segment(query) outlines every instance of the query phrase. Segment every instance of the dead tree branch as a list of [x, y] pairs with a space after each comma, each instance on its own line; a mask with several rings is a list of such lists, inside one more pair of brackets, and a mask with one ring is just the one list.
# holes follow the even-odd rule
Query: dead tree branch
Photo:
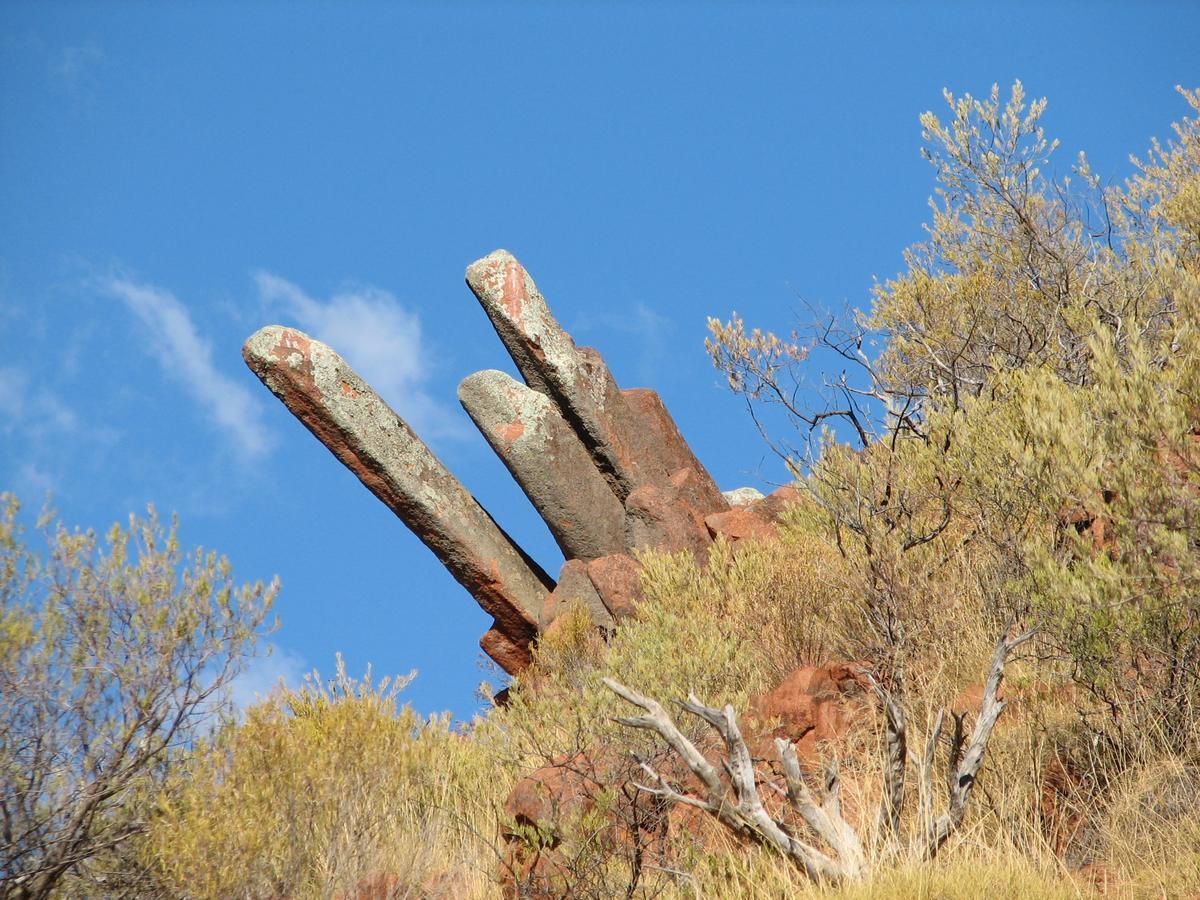
[[[705, 810], [733, 832], [782, 853], [814, 881], [835, 882], [862, 878], [871, 868], [859, 835], [842, 814], [837, 766], [829, 768], [819, 803], [813, 795], [802, 772], [794, 743], [784, 739], [774, 741], [786, 784], [786, 791], [769, 781], [762, 782], [785, 796], [789, 805], [828, 851], [802, 840], [784, 820], [768, 813], [762, 802], [758, 775], [732, 706], [719, 709], [702, 704], [693, 694], [678, 706], [704, 721], [721, 737], [725, 753], [720, 769], [680, 730], [661, 704], [607, 677], [603, 683], [620, 698], [643, 711], [645, 715], [615, 719], [620, 724], [657, 733], [703, 786], [703, 796], [674, 787], [661, 773], [645, 762], [641, 765], [652, 783], [633, 786], [666, 801]], [[938, 714], [928, 736], [921, 762], [921, 830], [908, 851], [919, 859], [932, 859], [962, 822], [989, 740], [1006, 703], [997, 697], [1006, 663], [1013, 651], [1032, 637], [1031, 631], [1010, 640], [1002, 636], [997, 643], [985, 685], [982, 707], [965, 753], [953, 746], [949, 755], [949, 800], [946, 810], [935, 818], [932, 814], [935, 757], [942, 732], [944, 712]], [[899, 838], [907, 751], [906, 718], [901, 703], [872, 679], [885, 711], [885, 743], [888, 755], [882, 772], [883, 796], [879, 817], [880, 832], [888, 842]], [[962, 727], [956, 722], [956, 736]]]

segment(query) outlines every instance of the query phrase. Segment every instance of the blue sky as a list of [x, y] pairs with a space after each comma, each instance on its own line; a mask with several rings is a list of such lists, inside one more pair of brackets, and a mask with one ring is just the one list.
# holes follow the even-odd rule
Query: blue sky
[[454, 399], [457, 381], [480, 368], [513, 368], [462, 279], [466, 264], [501, 246], [521, 258], [576, 341], [601, 349], [622, 385], [656, 387], [722, 487], [769, 487], [786, 477], [704, 355], [705, 316], [739, 311], [750, 323], [787, 331], [802, 298], [823, 305], [866, 305], [873, 280], [899, 271], [903, 247], [919, 239], [933, 182], [920, 150], [919, 113], [943, 107], [942, 88], [979, 94], [1020, 77], [1031, 96], [1048, 96], [1047, 130], [1063, 140], [1056, 164], [1065, 172], [1081, 148], [1111, 181], [1129, 174], [1129, 159], [1187, 111], [1173, 85], [1199, 85], [1200, 4], [492, 4], [488, 5], [7, 3], [0, 7], [0, 484], [36, 507], [48, 490], [67, 521], [101, 528], [150, 502], [181, 517], [183, 540], [226, 552], [242, 579], [282, 577], [276, 650], [244, 686], [247, 691], [315, 667], [329, 672], [340, 650], [352, 672], [420, 672], [406, 694], [421, 711], [473, 712], [478, 682], [500, 678], [482, 664], [476, 642], [489, 622], [431, 554], [263, 389], [239, 359], [242, 340], [264, 323], [295, 324], [334, 345], [403, 414], [484, 505], [552, 572], [561, 564], [549, 535]]

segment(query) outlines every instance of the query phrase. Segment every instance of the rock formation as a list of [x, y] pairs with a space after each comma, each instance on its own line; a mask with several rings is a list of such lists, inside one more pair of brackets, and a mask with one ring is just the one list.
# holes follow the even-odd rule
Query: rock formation
[[295, 329], [269, 325], [248, 338], [242, 352], [247, 364], [297, 418], [426, 544], [494, 621], [480, 645], [506, 672], [516, 673], [529, 664], [532, 643], [570, 603], [582, 602], [600, 628], [609, 629], [635, 607], [640, 591], [633, 551], [645, 549], [702, 553], [718, 533], [732, 540], [766, 536], [791, 495], [788, 488], [766, 498], [746, 488], [724, 496], [687, 444], [658, 395], [650, 389], [621, 390], [598, 352], [576, 344], [557, 322], [529, 274], [512, 255], [501, 249], [468, 266], [466, 278], [525, 382], [493, 370], [474, 373], [461, 383], [458, 393], [462, 405], [548, 525], [566, 560], [556, 584], [507, 534], [401, 418], [331, 348]]

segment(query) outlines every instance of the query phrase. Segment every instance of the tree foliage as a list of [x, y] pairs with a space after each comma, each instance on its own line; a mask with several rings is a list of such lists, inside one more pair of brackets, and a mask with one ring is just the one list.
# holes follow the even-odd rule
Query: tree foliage
[[313, 674], [298, 689], [283, 689], [247, 710], [245, 717], [199, 747], [161, 796], [143, 852], [170, 896], [211, 897], [248, 896], [321, 897], [381, 878], [379, 896], [453, 896], [453, 887], [440, 891], [424, 866], [435, 847], [453, 844], [460, 825], [450, 812], [456, 803], [487, 792], [479, 786], [488, 776], [477, 756], [454, 751], [464, 738], [451, 728], [448, 714], [423, 718], [406, 705], [399, 708], [395, 698], [413, 677], [372, 681], [369, 672], [361, 681], [347, 676], [339, 658], [336, 675], [327, 682]]
[[0, 874], [7, 895], [22, 898], [47, 897], [67, 879], [76, 885], [75, 892], [115, 892], [121, 873], [106, 870], [99, 857], [113, 861], [119, 848], [145, 827], [143, 799], [170, 769], [173, 752], [186, 749], [226, 701], [222, 694], [253, 650], [276, 593], [275, 585], [236, 586], [228, 561], [200, 550], [184, 556], [174, 524], [165, 530], [154, 513], [111, 528], [102, 543], [93, 532], [72, 531], [42, 518], [49, 545], [43, 558], [23, 544], [16, 499], [6, 495], [0, 526]]
[[[806, 489], [772, 541], [714, 542], [702, 564], [688, 554], [640, 556], [644, 602], [605, 642], [581, 610], [559, 618], [501, 705], [458, 729], [398, 705], [393, 688], [338, 677], [276, 694], [191, 750], [172, 778], [159, 781], [138, 856], [169, 896], [496, 896], [498, 876], [516, 893], [578, 896], [833, 896], [830, 885], [807, 885], [783, 857], [653, 805], [633, 806], [630, 782], [642, 760], [677, 790], [699, 796], [657, 736], [613, 721], [628, 710], [604, 685], [613, 678], [642, 698], [698, 695], [746, 725], [747, 749], [764, 736], [748, 706], [799, 667], [870, 660], [881, 702], [851, 721], [821, 764], [838, 763], [841, 810], [861, 837], [871, 881], [836, 896], [1079, 896], [1081, 888], [1062, 865], [1109, 860], [1136, 896], [1186, 895], [1200, 889], [1200, 838], [1191, 826], [1200, 760], [1200, 469], [1200, 124], [1185, 118], [1169, 142], [1154, 145], [1126, 184], [1105, 188], [1082, 156], [1065, 176], [1053, 174], [1055, 145], [1041, 130], [1045, 101], [1028, 103], [1019, 84], [1009, 97], [948, 97], [948, 115], [921, 118], [937, 186], [926, 240], [907, 251], [904, 271], [875, 287], [870, 310], [820, 317], [781, 338], [736, 318], [712, 324], [712, 358], [766, 429], [765, 406], [782, 407], [800, 438], [767, 433]], [[567, 787], [535, 822], [518, 821], [505, 799], [535, 769]], [[909, 815], [891, 797], [913, 748], [925, 747]], [[1014, 624], [1038, 635], [1006, 660], [1001, 698], [995, 638]], [[768, 769], [743, 771], [741, 787], [711, 803], [771, 798]], [[986, 767], [961, 755], [972, 707], [988, 738]], [[671, 727], [709, 759], [717, 758], [703, 721], [685, 716]], [[943, 847], [934, 863], [901, 862], [896, 846], [930, 847]], [[994, 659], [980, 702], [960, 697]], [[832, 353], [839, 373], [811, 381]], [[1200, 93], [1182, 93], [1200, 111]]]
[[[1008, 99], [947, 96], [948, 120], [927, 112], [920, 121], [938, 183], [927, 239], [906, 252], [907, 271], [876, 287], [871, 312], [809, 324], [786, 342], [734, 320], [711, 323], [710, 352], [733, 386], [754, 402], [792, 397], [808, 352], [817, 347], [852, 364], [854, 374], [829, 383], [826, 407], [786, 409], [807, 439], [792, 449], [792, 462], [830, 516], [847, 552], [861, 555], [868, 578], [864, 600], [878, 639], [901, 659], [918, 651], [919, 606], [949, 560], [970, 555], [985, 607], [999, 623], [1014, 615], [1041, 629], [1045, 652], [1066, 659], [1071, 674], [1118, 727], [1165, 726], [1169, 734], [1193, 733], [1200, 678], [1197, 428], [1200, 424], [1200, 252], [1200, 123], [1185, 118], [1168, 144], [1155, 143], [1128, 183], [1104, 189], [1082, 154], [1068, 177], [1047, 175], [1055, 145], [1041, 129], [1045, 101], [1027, 102], [1019, 82]], [[828, 422], [849, 420], [859, 451], [837, 442]], [[1193, 109], [1200, 110], [1200, 92], [1180, 90]]]

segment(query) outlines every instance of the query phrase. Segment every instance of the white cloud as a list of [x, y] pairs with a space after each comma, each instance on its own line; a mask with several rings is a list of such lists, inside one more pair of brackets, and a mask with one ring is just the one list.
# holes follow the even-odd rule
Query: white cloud
[[418, 315], [405, 309], [391, 292], [368, 286], [344, 290], [323, 302], [312, 298], [292, 282], [268, 272], [258, 272], [255, 277], [260, 296], [267, 305], [278, 308], [291, 317], [298, 327], [331, 346], [418, 432], [426, 436], [459, 436], [462, 431], [462, 425], [428, 394], [427, 385], [432, 368]]
[[109, 425], [96, 425], [81, 419], [59, 395], [24, 368], [14, 365], [0, 366], [0, 437], [4, 438], [2, 445], [12, 453], [8, 460], [0, 452], [0, 468], [9, 488], [26, 497], [60, 492], [64, 475], [75, 468], [73, 450], [85, 445], [93, 459], [116, 443], [121, 433]]
[[266, 648], [266, 655], [255, 658], [229, 685], [229, 698], [238, 709], [242, 710], [264, 699], [282, 683], [294, 689], [300, 685], [308, 667], [303, 657], [295, 653], [272, 644]]
[[239, 451], [249, 457], [260, 456], [270, 448], [271, 438], [262, 421], [262, 405], [245, 386], [235, 381], [214, 366], [212, 344], [198, 332], [186, 306], [170, 292], [154, 286], [135, 282], [111, 275], [100, 283], [106, 293], [121, 299], [152, 335], [150, 349], [165, 373], [179, 381], [218, 426], [233, 438]]
[[76, 430], [78, 423], [75, 413], [55, 394], [45, 387], [35, 387], [31, 378], [26, 372], [13, 366], [0, 367], [0, 415], [6, 419], [5, 432], [10, 431], [19, 426], [21, 431], [32, 437], [39, 437], [54, 433], [65, 434]]

